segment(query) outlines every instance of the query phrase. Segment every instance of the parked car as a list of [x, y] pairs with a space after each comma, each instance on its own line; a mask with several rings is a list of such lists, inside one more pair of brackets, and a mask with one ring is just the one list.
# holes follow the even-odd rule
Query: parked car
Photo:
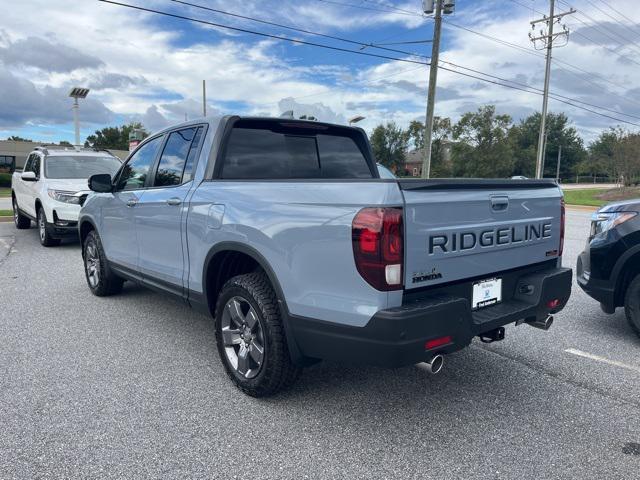
[[610, 315], [619, 307], [624, 307], [627, 320], [632, 329], [640, 336], [640, 216], [640, 200], [636, 199], [609, 204], [601, 208], [592, 215], [590, 232], [586, 247], [577, 260], [577, 281], [581, 288], [590, 296], [600, 302], [602, 310]]
[[79, 223], [88, 288], [98, 296], [118, 293], [126, 279], [169, 293], [214, 316], [218, 351], [227, 373], [240, 389], [252, 396], [270, 395], [293, 383], [302, 366], [323, 359], [396, 367], [425, 361], [434, 373], [442, 368], [443, 356], [468, 346], [476, 335], [486, 342], [504, 339], [504, 324], [525, 323], [548, 330], [554, 313], [564, 308], [571, 292], [571, 269], [561, 267], [564, 215], [561, 191], [552, 180], [381, 180], [365, 132], [359, 128], [281, 118], [228, 117], [184, 123], [150, 136], [136, 149], [116, 176], [94, 175], [88, 183], [93, 191], [82, 208]]
[[56, 150], [38, 147], [28, 155], [23, 172], [13, 172], [11, 184], [13, 213], [16, 228], [21, 229], [30, 228], [32, 220], [36, 222], [39, 232], [40, 241], [43, 246], [51, 246], [58, 245], [63, 237], [77, 236], [77, 221], [81, 204], [89, 193], [87, 180], [92, 175], [102, 173], [112, 175], [119, 169], [122, 163], [119, 159], [108, 152], [85, 149], [68, 149]]

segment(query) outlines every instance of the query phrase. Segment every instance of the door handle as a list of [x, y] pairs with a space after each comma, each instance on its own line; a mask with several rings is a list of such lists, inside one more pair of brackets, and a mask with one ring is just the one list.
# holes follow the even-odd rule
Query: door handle
[[137, 199], [129, 199], [126, 203], [127, 207], [134, 207], [137, 203], [138, 202]]
[[180, 199], [176, 197], [173, 197], [166, 200], [166, 203], [171, 206], [177, 206], [181, 204], [182, 203], [181, 199]]

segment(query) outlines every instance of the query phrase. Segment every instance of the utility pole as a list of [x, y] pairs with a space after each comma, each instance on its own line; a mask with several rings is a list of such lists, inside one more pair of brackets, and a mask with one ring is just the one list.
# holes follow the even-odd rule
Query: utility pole
[[431, 58], [427, 101], [426, 117], [424, 139], [424, 153], [422, 169], [422, 178], [430, 178], [430, 173], [432, 146], [432, 137], [434, 114], [436, 87], [438, 68], [441, 31], [442, 17], [442, 0], [436, 0], [435, 5], [434, 27]]
[[529, 37], [536, 47], [536, 42], [541, 41], [543, 46], [546, 50], [546, 60], [542, 112], [538, 144], [536, 168], [536, 178], [542, 178], [544, 173], [543, 167], [545, 148], [545, 140], [546, 122], [550, 76], [550, 72], [552, 56], [552, 49], [554, 45], [554, 41], [559, 37], [564, 37], [566, 40], [565, 44], [560, 46], [564, 46], [568, 41], [569, 29], [562, 23], [562, 32], [554, 33], [554, 24], [559, 22], [565, 16], [576, 12], [573, 8], [563, 13], [555, 14], [555, 0], [550, 0], [550, 12], [549, 17], [545, 16], [542, 18], [530, 22], [533, 31], [538, 23], [546, 24], [547, 30], [541, 29], [538, 36], [533, 36], [530, 32]]
[[562, 150], [562, 146], [560, 145], [559, 147], [557, 160], [556, 177], [556, 182], [559, 182], [560, 166]]
[[202, 83], [202, 92], [203, 110], [203, 117], [206, 117], [206, 82], [203, 78]]
[[425, 14], [430, 14], [434, 13], [434, 28], [432, 44], [432, 52], [430, 62], [430, 68], [424, 138], [424, 154], [422, 166], [422, 178], [430, 178], [430, 173], [432, 146], [432, 137], [434, 118], [435, 99], [440, 45], [442, 18], [442, 14], [453, 14], [455, 7], [455, 0], [423, 0], [423, 10]]

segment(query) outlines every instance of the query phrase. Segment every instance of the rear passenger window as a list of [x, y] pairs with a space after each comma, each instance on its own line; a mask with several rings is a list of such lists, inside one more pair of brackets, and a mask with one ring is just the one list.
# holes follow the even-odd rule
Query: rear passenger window
[[190, 128], [172, 132], [169, 136], [160, 159], [154, 183], [155, 186], [170, 186], [182, 184], [182, 176], [196, 128]]
[[[243, 126], [234, 127], [227, 142], [221, 175], [222, 179], [303, 179], [326, 178], [338, 179], [355, 178], [373, 178], [366, 159], [356, 142], [341, 128], [315, 126], [303, 127], [290, 127], [274, 124], [252, 128]], [[330, 129], [337, 130], [339, 134], [331, 134]]]
[[200, 146], [202, 139], [204, 129], [203, 127], [199, 127], [196, 132], [190, 148], [183, 174], [182, 183], [185, 183], [191, 180], [193, 176], [193, 169], [195, 164], [196, 158], [200, 150]]
[[160, 136], [149, 141], [139, 148], [123, 167], [119, 178], [117, 190], [132, 190], [144, 188], [149, 171], [156, 157], [156, 153], [158, 149], [162, 137]]

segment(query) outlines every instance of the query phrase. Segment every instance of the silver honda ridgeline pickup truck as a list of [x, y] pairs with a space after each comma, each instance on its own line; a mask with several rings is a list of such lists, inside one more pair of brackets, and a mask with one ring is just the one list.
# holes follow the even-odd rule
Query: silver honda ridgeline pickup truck
[[396, 367], [425, 361], [434, 373], [442, 368], [443, 356], [468, 346], [475, 335], [486, 342], [504, 339], [504, 325], [526, 323], [546, 330], [570, 297], [572, 271], [561, 267], [564, 226], [563, 193], [554, 182], [545, 180], [407, 179], [380, 179], [365, 132], [358, 128], [300, 120], [230, 116], [182, 123], [147, 138], [132, 154], [113, 178], [104, 174], [89, 178], [92, 192], [81, 209], [79, 227], [87, 282], [94, 295], [117, 294], [126, 279], [180, 297], [189, 305], [214, 315], [218, 351], [229, 377], [249, 396], [270, 395], [293, 383], [303, 366], [321, 359]]

